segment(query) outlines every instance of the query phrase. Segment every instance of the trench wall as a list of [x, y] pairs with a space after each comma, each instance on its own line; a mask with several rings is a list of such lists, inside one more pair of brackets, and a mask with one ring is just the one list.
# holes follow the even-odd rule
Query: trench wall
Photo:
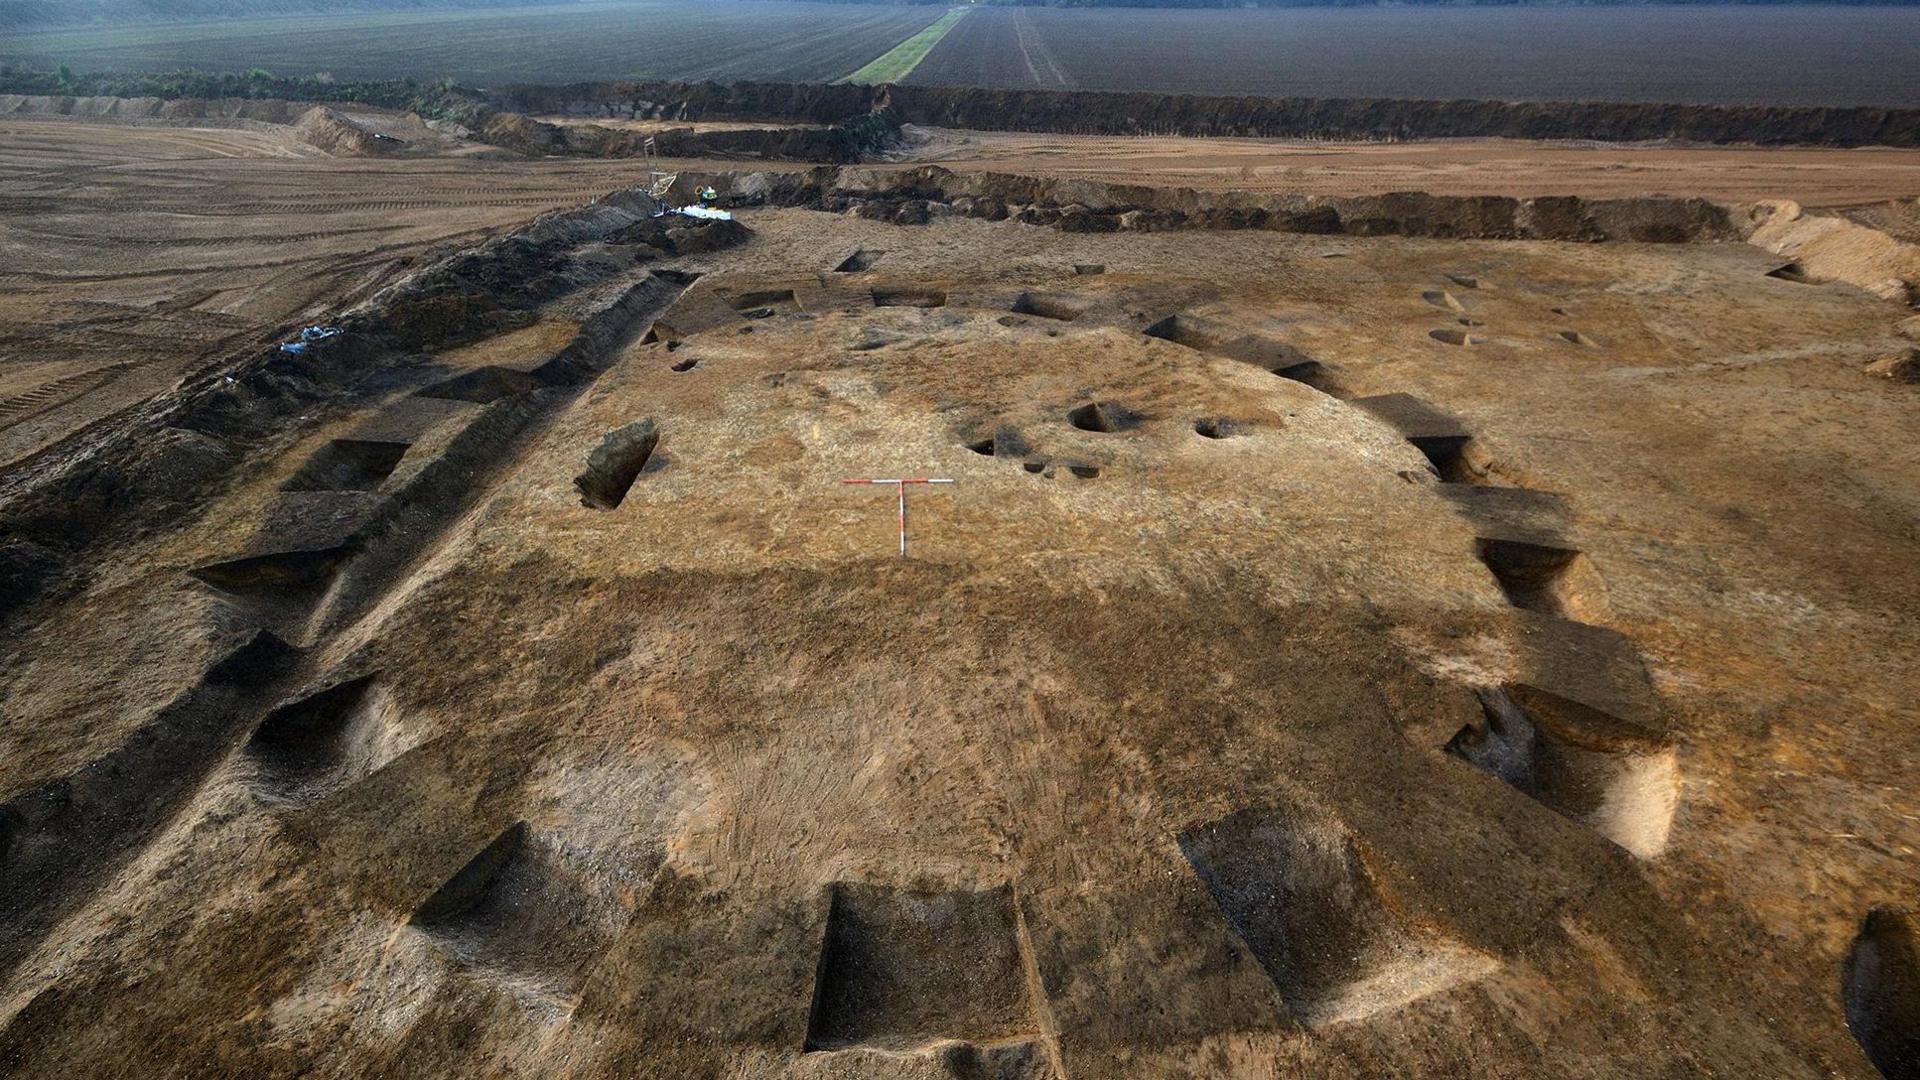
[[729, 84], [626, 81], [500, 88], [489, 95], [495, 107], [515, 112], [629, 118], [837, 123], [860, 114], [888, 110], [900, 121], [926, 125], [1068, 134], [1321, 138], [1371, 140], [1488, 137], [1840, 146], [1920, 146], [1920, 108], [1737, 107], [1591, 102], [1534, 103], [1450, 100], [1268, 98], [901, 86], [828, 86], [741, 82]]

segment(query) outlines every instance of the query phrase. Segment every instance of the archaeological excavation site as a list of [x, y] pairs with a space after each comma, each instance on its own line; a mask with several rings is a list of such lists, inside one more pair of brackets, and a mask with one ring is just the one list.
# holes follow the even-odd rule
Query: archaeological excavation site
[[1004, 171], [922, 161], [779, 160], [786, 137], [752, 133], [754, 162], [701, 143], [658, 185], [635, 157], [493, 157], [534, 121], [494, 117], [493, 143], [299, 109], [225, 128], [122, 122], [144, 165], [109, 164], [97, 120], [19, 98], [0, 122], [8, 262], [0, 282], [0, 772], [0, 1075], [55, 1077], [1533, 1078], [1920, 1077], [1920, 785], [1920, 320], [1920, 218], [1910, 200], [1822, 210], [1779, 196], [1228, 191], [1182, 183]]

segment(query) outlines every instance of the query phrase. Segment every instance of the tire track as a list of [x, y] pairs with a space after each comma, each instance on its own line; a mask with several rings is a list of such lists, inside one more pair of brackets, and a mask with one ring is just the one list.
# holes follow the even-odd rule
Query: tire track
[[1028, 7], [1015, 8], [1014, 24], [1017, 44], [1025, 67], [1035, 86], [1044, 89], [1074, 89], [1077, 85], [1060, 66], [1044, 39], [1040, 29], [1034, 25]]
[[71, 374], [44, 384], [24, 394], [0, 400], [0, 430], [4, 430], [37, 414], [105, 384], [109, 380], [143, 365], [146, 361], [128, 361]]

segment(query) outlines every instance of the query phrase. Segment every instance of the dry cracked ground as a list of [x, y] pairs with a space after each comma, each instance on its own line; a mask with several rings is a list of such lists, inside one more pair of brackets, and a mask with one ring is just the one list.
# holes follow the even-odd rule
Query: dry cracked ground
[[[42, 501], [24, 480], [7, 511], [20, 530], [101, 526], [78, 566], [46, 539], [13, 542], [17, 579], [46, 562], [0, 649], [0, 1068], [30, 1076], [1562, 1077], [1916, 1076], [1920, 973], [1904, 908], [1916, 902], [1920, 438], [1915, 388], [1861, 370], [1898, 347], [1905, 306], [1847, 285], [1768, 276], [1779, 260], [1748, 244], [1589, 244], [1195, 232], [1093, 235], [951, 217], [908, 228], [800, 209], [747, 209], [741, 231], [663, 224], [631, 197], [547, 228], [537, 249], [484, 248], [461, 280], [401, 295], [328, 345], [176, 391], [128, 430], [61, 463], [95, 502]], [[895, 491], [847, 478], [951, 478], [910, 491], [903, 559]]]

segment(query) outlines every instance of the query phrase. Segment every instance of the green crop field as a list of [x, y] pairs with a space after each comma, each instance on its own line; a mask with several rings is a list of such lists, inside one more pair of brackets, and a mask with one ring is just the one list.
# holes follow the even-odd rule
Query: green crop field
[[639, 78], [825, 82], [847, 77], [948, 16], [942, 7], [815, 3], [786, 0], [720, 0], [708, 4], [681, 0], [622, 0], [548, 6], [278, 17], [11, 32], [0, 39], [0, 61], [42, 68], [65, 64], [77, 71], [265, 68], [286, 75], [332, 74], [340, 78], [451, 77], [476, 85]]
[[938, 20], [851, 75], [845, 81], [867, 85], [896, 82], [903, 80], [971, 9], [957, 8], [949, 11]]

